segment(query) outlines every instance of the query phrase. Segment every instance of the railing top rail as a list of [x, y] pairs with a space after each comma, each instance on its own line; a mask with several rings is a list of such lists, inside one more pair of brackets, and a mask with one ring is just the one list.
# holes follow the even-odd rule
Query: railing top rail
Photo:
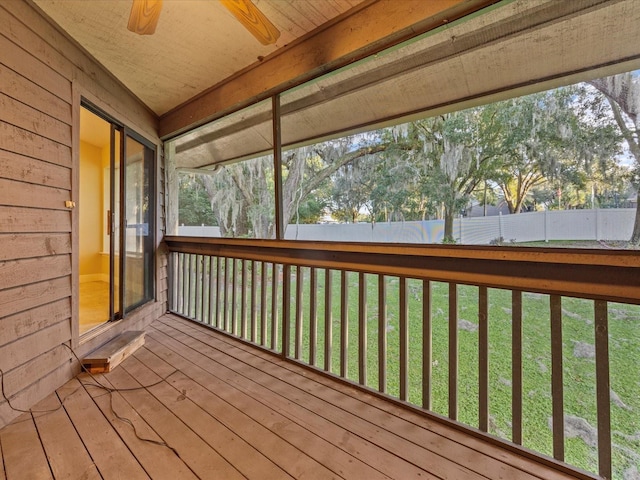
[[225, 247], [246, 248], [285, 249], [296, 251], [352, 252], [374, 254], [397, 255], [407, 255], [425, 257], [444, 257], [466, 259], [477, 259], [568, 264], [600, 265], [640, 268], [640, 250], [580, 249], [549, 247], [483, 246], [471, 245], [449, 245], [431, 244], [419, 245], [412, 243], [380, 243], [280, 240], [223, 238], [176, 236], [166, 236], [165, 240], [171, 251], [183, 248], [187, 245], [207, 245], [214, 249]]
[[610, 250], [519, 247], [352, 243], [214, 238], [167, 236], [165, 241], [170, 251], [240, 258], [276, 263], [358, 271], [483, 286], [640, 304], [640, 252], [633, 250]]

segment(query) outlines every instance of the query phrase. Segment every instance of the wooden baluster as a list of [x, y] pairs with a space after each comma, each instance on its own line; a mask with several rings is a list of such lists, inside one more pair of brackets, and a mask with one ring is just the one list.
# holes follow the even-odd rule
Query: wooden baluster
[[295, 334], [294, 353], [297, 360], [301, 360], [301, 352], [303, 336], [303, 296], [304, 272], [302, 266], [296, 266], [296, 305], [295, 328]]
[[213, 256], [209, 256], [209, 283], [208, 292], [209, 296], [207, 317], [209, 326], [214, 324], [214, 312], [215, 290], [216, 286], [214, 274], [214, 266], [217, 262], [217, 258]]
[[422, 286], [423, 302], [423, 310], [422, 314], [423, 328], [422, 334], [423, 338], [423, 361], [422, 368], [423, 372], [422, 387], [422, 407], [431, 411], [432, 405], [431, 391], [432, 375], [432, 314], [431, 310], [432, 298], [431, 282], [427, 280], [423, 280]]
[[192, 302], [191, 299], [191, 295], [193, 291], [192, 287], [193, 279], [192, 271], [193, 267], [193, 255], [188, 253], [187, 257], [188, 261], [187, 262], [187, 289], [186, 306], [186, 310], [185, 315], [190, 318], [192, 318], [191, 311], [191, 306]]
[[291, 323], [291, 266], [286, 263], [283, 267], [283, 278], [282, 285], [283, 291], [282, 298], [283, 302], [282, 321], [282, 356], [286, 358], [290, 356]]
[[458, 336], [458, 313], [457, 284], [453, 283], [449, 283], [449, 396], [449, 417], [453, 420], [457, 420], [458, 406], [457, 397], [458, 399]]
[[229, 271], [229, 258], [225, 256], [224, 269], [224, 274], [223, 283], [222, 287], [224, 288], [223, 309], [222, 327], [225, 331], [230, 332], [228, 309]]
[[210, 274], [209, 265], [211, 257], [207, 255], [208, 256], [203, 256], [202, 277], [202, 295], [201, 310], [202, 322], [209, 324], [208, 316], [209, 317], [208, 313], [209, 283], [206, 279], [210, 278]]
[[409, 341], [408, 336], [408, 308], [407, 281], [405, 277], [400, 277], [399, 286], [399, 349], [399, 372], [400, 400], [407, 401], [409, 388], [408, 379], [408, 370], [409, 354], [408, 345]]
[[241, 287], [240, 310], [240, 331], [239, 335], [244, 339], [247, 339], [247, 330], [248, 326], [247, 315], [247, 262], [245, 259], [241, 259]]
[[261, 261], [261, 291], [260, 314], [260, 346], [266, 346], [267, 330], [267, 287], [269, 264]]
[[169, 290], [168, 295], [168, 307], [169, 311], [176, 311], [176, 300], [177, 290], [176, 273], [175, 262], [178, 255], [174, 252], [169, 252], [168, 257], [167, 269]]
[[181, 314], [183, 310], [184, 294], [183, 262], [183, 253], [175, 253], [176, 257], [176, 267], [175, 271], [176, 281], [175, 279], [176, 289], [175, 300], [176, 300], [174, 312]]
[[274, 263], [272, 266], [272, 309], [271, 316], [272, 314], [271, 323], [271, 349], [276, 352], [278, 343], [278, 298], [279, 272], [280, 268], [279, 265]]
[[197, 320], [201, 321], [201, 310], [199, 313], [199, 308], [201, 301], [202, 297], [201, 288], [201, 278], [202, 270], [201, 265], [202, 255], [194, 255], [195, 266], [194, 283], [195, 290], [194, 295], [193, 317]]
[[310, 340], [309, 355], [309, 364], [315, 367], [317, 360], [317, 271], [315, 267], [312, 267], [310, 271], [310, 292], [309, 331]]
[[522, 440], [523, 390], [522, 349], [522, 292], [515, 289], [512, 293], [512, 395], [512, 441], [517, 444], [522, 444]]
[[215, 317], [216, 319], [215, 324], [217, 328], [225, 328], [221, 320], [221, 315], [220, 302], [223, 297], [222, 291], [223, 285], [223, 262], [221, 257], [217, 257], [216, 274], [216, 294]]
[[488, 306], [488, 294], [487, 287], [480, 286], [478, 292], [478, 322], [479, 327], [478, 348], [479, 356], [478, 360], [479, 370], [479, 429], [485, 432], [488, 432], [489, 414], [489, 360], [488, 356], [489, 348]]
[[188, 316], [188, 300], [189, 284], [188, 265], [188, 261], [189, 255], [182, 253], [182, 299], [180, 313], [185, 316]]
[[195, 318], [195, 314], [197, 302], [197, 278], [196, 274], [197, 264], [197, 255], [191, 254], [190, 256], [189, 273], [190, 282], [189, 287], [190, 291], [189, 298], [189, 312], [188, 314], [189, 318]]
[[359, 345], [358, 349], [359, 357], [359, 382], [362, 386], [367, 384], [367, 293], [366, 276], [363, 272], [359, 272], [359, 306], [358, 310], [359, 314]]
[[551, 333], [551, 351], [552, 413], [553, 435], [553, 455], [556, 460], [564, 461], [564, 418], [563, 389], [562, 326], [562, 310], [561, 301], [562, 297], [559, 295], [550, 295], [550, 301]]
[[386, 277], [383, 275], [378, 275], [378, 364], [379, 384], [378, 388], [381, 393], [386, 393], [387, 383], [387, 313], [386, 290]]
[[258, 309], [257, 300], [257, 271], [258, 261], [251, 261], [251, 306], [250, 329], [251, 331], [250, 336], [250, 340], [255, 343], [257, 338], [257, 313]]
[[325, 273], [325, 340], [324, 369], [329, 372], [331, 372], [332, 366], [332, 332], [333, 328], [332, 311], [332, 271], [326, 268]]
[[238, 336], [237, 301], [237, 264], [238, 260], [234, 258], [232, 260], [232, 269], [231, 302], [231, 327], [229, 331], [234, 335]]
[[192, 264], [191, 265], [191, 280], [192, 284], [191, 295], [194, 296], [188, 300], [191, 302], [191, 308], [189, 317], [198, 320], [198, 278], [200, 275], [200, 255], [191, 255]]
[[595, 317], [595, 344], [596, 366], [596, 384], [598, 428], [598, 455], [599, 475], [606, 479], [612, 479], [611, 452], [610, 383], [608, 336], [608, 305], [606, 301], [596, 299], [594, 303]]
[[341, 274], [341, 310], [340, 314], [341, 328], [340, 334], [341, 338], [340, 345], [340, 376], [347, 379], [348, 371], [348, 340], [349, 336], [348, 315], [348, 273], [342, 269]]

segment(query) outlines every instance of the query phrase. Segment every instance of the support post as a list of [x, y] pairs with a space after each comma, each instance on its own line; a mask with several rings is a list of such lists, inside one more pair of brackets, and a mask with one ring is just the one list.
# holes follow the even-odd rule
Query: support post
[[283, 213], [282, 170], [281, 126], [280, 115], [280, 96], [275, 94], [272, 98], [272, 111], [273, 133], [273, 145], [275, 193], [275, 238], [281, 241], [284, 237]]
[[165, 182], [165, 207], [166, 235], [178, 235], [178, 216], [179, 208], [178, 201], [179, 183], [175, 160], [175, 142], [166, 142], [164, 154]]

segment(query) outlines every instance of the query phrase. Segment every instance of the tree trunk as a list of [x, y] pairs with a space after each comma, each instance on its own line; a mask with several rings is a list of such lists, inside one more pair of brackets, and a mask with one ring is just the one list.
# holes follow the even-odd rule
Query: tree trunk
[[453, 235], [453, 228], [454, 212], [453, 208], [449, 207], [445, 205], [445, 210], [444, 214], [445, 224], [444, 236], [443, 243], [456, 243]]
[[232, 237], [233, 235], [233, 231], [228, 227], [227, 226], [226, 222], [222, 219], [217, 217], [217, 222], [219, 226], [220, 232], [221, 237], [225, 238]]
[[517, 214], [521, 213], [522, 209], [522, 205], [524, 201], [524, 196], [520, 196], [517, 201], [515, 205], [513, 207], [513, 211], [509, 212], [513, 214]]
[[[638, 140], [638, 115], [640, 114], [637, 103], [629, 100], [637, 98], [640, 93], [640, 83], [634, 81], [632, 72], [628, 72], [612, 76], [593, 80], [588, 82], [605, 95], [612, 109], [614, 118], [620, 129], [622, 135], [627, 142], [629, 149], [635, 160], [636, 164], [636, 168], [640, 167], [640, 143]], [[635, 186], [639, 188], [637, 198], [639, 202], [636, 208], [636, 213], [633, 232], [630, 241], [631, 245], [640, 245], [640, 184]], [[634, 127], [630, 128], [622, 114], [624, 112], [631, 121]]]
[[640, 188], [637, 195], [637, 202], [635, 220], [633, 232], [630, 241], [631, 244], [636, 245], [640, 245]]

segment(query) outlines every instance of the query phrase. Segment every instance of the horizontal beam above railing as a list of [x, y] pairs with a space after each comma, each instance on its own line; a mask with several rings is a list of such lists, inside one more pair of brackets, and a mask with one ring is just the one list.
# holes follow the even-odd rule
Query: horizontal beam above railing
[[482, 247], [402, 244], [381, 244], [233, 239], [169, 236], [164, 239], [170, 251], [219, 256], [284, 264], [354, 271], [508, 289], [629, 303], [640, 304], [640, 252], [632, 250], [608, 250], [486, 246]]

